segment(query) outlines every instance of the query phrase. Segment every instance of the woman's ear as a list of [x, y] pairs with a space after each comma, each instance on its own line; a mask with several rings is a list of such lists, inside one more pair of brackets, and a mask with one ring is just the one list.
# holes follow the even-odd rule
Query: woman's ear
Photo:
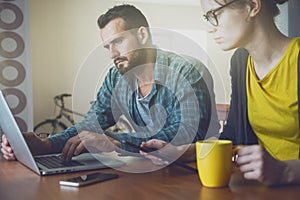
[[261, 10], [262, 6], [262, 0], [249, 0], [250, 4], [250, 17], [253, 17], [257, 15]]
[[138, 39], [141, 44], [147, 44], [149, 40], [149, 33], [147, 28], [143, 26], [142, 26], [138, 28], [137, 35]]

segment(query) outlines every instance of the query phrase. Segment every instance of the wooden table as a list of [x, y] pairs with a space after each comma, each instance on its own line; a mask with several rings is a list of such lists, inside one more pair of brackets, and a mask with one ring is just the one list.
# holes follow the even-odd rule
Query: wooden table
[[[189, 171], [176, 166], [170, 166], [157, 171], [144, 173], [127, 173], [112, 169], [97, 170], [103, 172], [110, 172], [119, 174], [119, 178], [105, 182], [95, 184], [78, 188], [74, 187], [60, 186], [59, 180], [85, 174], [94, 172], [94, 171], [64, 174], [41, 177], [16, 161], [9, 162], [0, 157], [0, 200], [58, 200], [62, 199], [75, 200], [87, 200], [91, 199], [112, 200], [117, 199], [132, 200], [137, 199], [141, 200], [145, 199], [158, 200], [168, 199], [193, 200], [193, 199], [202, 200], [246, 200], [250, 199], [261, 200], [295, 200], [300, 200], [300, 186], [273, 187], [271, 188], [265, 186], [254, 181], [245, 181], [239, 173], [233, 174], [230, 183], [229, 187], [215, 189], [201, 186], [198, 175]], [[147, 162], [147, 165], [152, 164], [148, 161], [144, 160], [141, 162]]]

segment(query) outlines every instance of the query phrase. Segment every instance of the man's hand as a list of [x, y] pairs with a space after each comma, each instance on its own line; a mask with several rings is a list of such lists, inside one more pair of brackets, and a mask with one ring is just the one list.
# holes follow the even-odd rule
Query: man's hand
[[[195, 154], [195, 150], [194, 145], [192, 145], [186, 144], [188, 145], [175, 146], [171, 144], [161, 140], [156, 139], [152, 139], [146, 142], [142, 142], [141, 147], [156, 149], [157, 149], [157, 156], [153, 155], [150, 154], [152, 153], [148, 153], [141, 151], [140, 150], [140, 154], [151, 160], [154, 164], [159, 165], [166, 165], [175, 160], [179, 159], [183, 161], [187, 161], [194, 160]], [[163, 159], [165, 158], [166, 160]]]
[[157, 149], [161, 149], [167, 145], [167, 142], [166, 142], [162, 140], [154, 139], [152, 139], [146, 142], [142, 142], [141, 147], [152, 148]]
[[30, 150], [33, 155], [38, 155], [52, 153], [56, 150], [54, 150], [52, 149], [51, 144], [48, 138], [43, 138], [43, 139], [37, 136], [35, 133], [31, 132], [25, 132], [27, 133], [22, 133], [25, 140], [28, 145]]
[[2, 136], [1, 151], [3, 155], [3, 157], [7, 160], [11, 161], [12, 160], [16, 160], [16, 158], [12, 149], [10, 146], [10, 145], [6, 136], [5, 135], [4, 133]]
[[[27, 133], [22, 133], [25, 140], [32, 154], [35, 155], [44, 154], [52, 152], [50, 141], [49, 142], [48, 138], [44, 139], [39, 138], [38, 136], [31, 132]], [[4, 133], [4, 135], [2, 135], [2, 143], [1, 152], [3, 153], [3, 157], [7, 160], [16, 160], [15, 154], [10, 146], [9, 142], [7, 138]]]
[[[161, 149], [167, 145], [168, 144], [164, 141], [156, 139], [152, 139], [146, 142], [142, 142], [141, 147], [143, 147], [155, 149]], [[149, 159], [156, 165], [164, 165], [168, 164], [168, 162], [159, 158], [158, 157], [147, 154], [146, 152], [140, 151], [140, 154]]]
[[88, 151], [92, 153], [105, 152], [110, 152], [116, 150], [120, 145], [115, 141], [103, 134], [95, 133], [93, 132], [83, 131], [78, 134], [78, 135], [71, 138], [66, 143], [62, 152], [62, 158], [67, 161], [71, 160], [72, 156]]
[[257, 180], [268, 185], [274, 185], [287, 184], [286, 176], [287, 174], [287, 165], [285, 162], [277, 160], [270, 155], [262, 146], [256, 145], [247, 146], [239, 150], [238, 153], [237, 164], [240, 165], [240, 169], [246, 179], [252, 179]]

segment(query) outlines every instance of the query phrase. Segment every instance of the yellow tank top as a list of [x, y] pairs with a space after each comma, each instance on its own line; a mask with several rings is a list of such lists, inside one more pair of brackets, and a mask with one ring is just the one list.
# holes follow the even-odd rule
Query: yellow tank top
[[259, 80], [256, 75], [252, 58], [250, 55], [248, 58], [246, 77], [246, 85], [248, 105], [248, 115], [250, 124], [255, 134], [257, 135], [259, 144], [265, 147], [266, 150], [274, 157], [280, 160], [293, 160], [299, 158], [300, 139], [299, 136], [298, 108], [298, 55], [300, 47], [300, 38], [292, 39], [280, 61], [272, 69], [266, 76]]

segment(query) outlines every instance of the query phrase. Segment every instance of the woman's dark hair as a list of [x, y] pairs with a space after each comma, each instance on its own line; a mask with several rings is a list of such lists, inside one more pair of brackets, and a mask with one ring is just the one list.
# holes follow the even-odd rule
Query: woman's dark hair
[[288, 1], [289, 0], [273, 0], [274, 2], [278, 4], [282, 4]]
[[143, 26], [148, 28], [149, 26], [148, 22], [147, 22], [146, 18], [140, 10], [135, 7], [131, 5], [125, 4], [121, 4], [123, 5], [118, 5], [111, 8], [104, 14], [103, 14], [98, 18], [97, 22], [100, 29], [104, 28], [110, 21], [115, 19], [117, 18], [121, 18], [124, 20], [125, 24], [125, 30], [135, 29], [140, 27]]
[[[263, 4], [264, 4], [267, 11], [268, 11], [270, 15], [274, 17], [278, 15], [280, 12], [279, 8], [278, 8], [277, 4], [282, 4], [286, 2], [288, 2], [288, 0], [262, 0]], [[240, 1], [236, 1], [236, 3], [231, 6], [233, 6], [238, 4], [242, 5], [248, 2], [251, 2], [248, 0], [238, 0]], [[218, 4], [223, 5], [225, 3], [227, 3], [233, 0], [215, 0]]]
[[280, 11], [277, 5], [278, 4], [282, 4], [288, 1], [289, 0], [266, 0], [265, 3], [266, 4], [266, 8], [269, 12], [271, 15], [272, 16], [274, 17], [280, 14]]

